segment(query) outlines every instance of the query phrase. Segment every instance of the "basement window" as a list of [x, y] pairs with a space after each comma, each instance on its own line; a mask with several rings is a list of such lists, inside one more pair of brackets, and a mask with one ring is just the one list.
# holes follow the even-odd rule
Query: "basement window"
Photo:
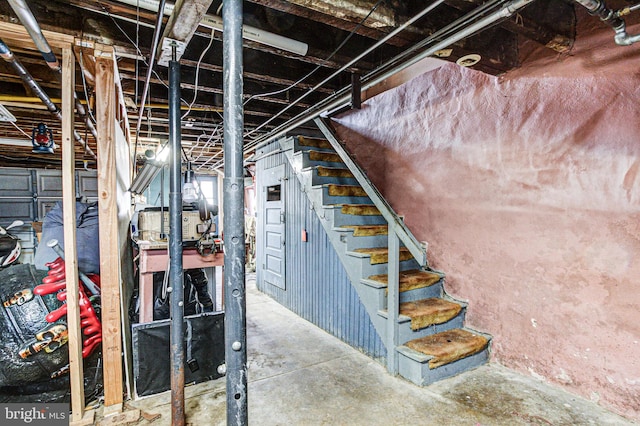
[[281, 199], [281, 186], [279, 183], [278, 185], [268, 186], [267, 189], [267, 194], [266, 201], [280, 201]]

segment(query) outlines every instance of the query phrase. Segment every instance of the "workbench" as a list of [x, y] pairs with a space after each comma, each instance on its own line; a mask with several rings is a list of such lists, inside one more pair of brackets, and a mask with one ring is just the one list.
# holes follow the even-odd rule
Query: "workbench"
[[[154, 294], [153, 287], [153, 272], [165, 272], [168, 268], [169, 257], [166, 243], [162, 242], [137, 241], [139, 253], [139, 318], [139, 323], [145, 323], [153, 321]], [[222, 267], [224, 264], [224, 256], [222, 252], [217, 252], [204, 256], [200, 255], [195, 247], [183, 247], [183, 269], [210, 268]], [[214, 303], [214, 307], [217, 307], [216, 300], [215, 283], [217, 274], [213, 274], [214, 281], [213, 292], [209, 285], [210, 294]], [[225, 297], [222, 293], [222, 301]]]

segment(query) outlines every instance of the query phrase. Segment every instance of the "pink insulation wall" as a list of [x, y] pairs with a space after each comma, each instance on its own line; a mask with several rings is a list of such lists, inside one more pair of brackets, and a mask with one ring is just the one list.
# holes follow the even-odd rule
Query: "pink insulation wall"
[[336, 119], [339, 134], [398, 213], [402, 215], [418, 239], [429, 242], [428, 256], [430, 265], [447, 273], [446, 288], [451, 295], [469, 302], [467, 326], [493, 334], [492, 361], [561, 386], [631, 418], [640, 419], [640, 46], [615, 47], [611, 30], [595, 31], [582, 25], [570, 56], [554, 56], [537, 47], [523, 54], [524, 67], [498, 79], [450, 63], [364, 102], [362, 110], [348, 113]]

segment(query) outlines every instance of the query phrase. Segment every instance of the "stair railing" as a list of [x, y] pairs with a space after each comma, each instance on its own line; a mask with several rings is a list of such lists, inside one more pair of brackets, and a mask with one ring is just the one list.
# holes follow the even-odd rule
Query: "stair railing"
[[362, 170], [358, 164], [354, 162], [342, 145], [330, 124], [321, 118], [315, 118], [315, 122], [347, 167], [352, 173], [359, 184], [365, 191], [387, 222], [388, 226], [388, 287], [387, 308], [388, 312], [386, 345], [387, 349], [387, 369], [392, 374], [398, 374], [398, 357], [396, 348], [398, 344], [399, 328], [398, 318], [399, 314], [399, 253], [401, 241], [421, 266], [427, 267], [426, 249], [413, 235]]
[[395, 212], [373, 184], [368, 178], [358, 164], [353, 161], [340, 142], [332, 127], [323, 118], [316, 118], [314, 121], [323, 133], [334, 149], [353, 174], [359, 184], [366, 192], [387, 222], [389, 235], [393, 233], [397, 235], [400, 240], [411, 253], [416, 261], [422, 266], [427, 266], [426, 251], [424, 247], [413, 235], [408, 229], [405, 224]]

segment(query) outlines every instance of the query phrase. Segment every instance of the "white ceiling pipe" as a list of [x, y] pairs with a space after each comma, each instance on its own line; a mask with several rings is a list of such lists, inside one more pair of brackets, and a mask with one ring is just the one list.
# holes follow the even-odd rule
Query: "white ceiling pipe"
[[[243, 38], [279, 49], [303, 56], [307, 54], [308, 48], [308, 44], [276, 34], [254, 27], [243, 25]], [[159, 0], [117, 0], [118, 2], [150, 11], [157, 12], [159, 8]], [[220, 31], [223, 31], [223, 22], [221, 17], [214, 15], [205, 15], [201, 21], [200, 25]], [[165, 4], [163, 15], [171, 15], [174, 8], [174, 4]]]

